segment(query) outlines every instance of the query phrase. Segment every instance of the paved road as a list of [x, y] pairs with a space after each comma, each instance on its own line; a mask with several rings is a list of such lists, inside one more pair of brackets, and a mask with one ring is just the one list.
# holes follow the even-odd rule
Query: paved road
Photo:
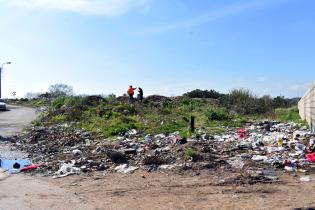
[[8, 106], [9, 111], [1, 111], [0, 114], [0, 136], [8, 137], [13, 135], [17, 133], [18, 132], [22, 131], [22, 129], [37, 117], [36, 110], [32, 108], [21, 107], [15, 106]]
[[[56, 184], [55, 181], [50, 178], [43, 178], [27, 176], [22, 174], [12, 175], [0, 169], [0, 210], [17, 210], [24, 209], [22, 210], [61, 209], [85, 209], [95, 209], [90, 206], [76, 193], [65, 189], [61, 186]], [[10, 106], [10, 111], [0, 112], [0, 136], [9, 137], [19, 132], [32, 121], [36, 118], [37, 115], [34, 109], [14, 106]], [[18, 151], [14, 151], [15, 148], [10, 144], [2, 142], [0, 142], [0, 155], [6, 155], [6, 152], [16, 154], [23, 154]]]

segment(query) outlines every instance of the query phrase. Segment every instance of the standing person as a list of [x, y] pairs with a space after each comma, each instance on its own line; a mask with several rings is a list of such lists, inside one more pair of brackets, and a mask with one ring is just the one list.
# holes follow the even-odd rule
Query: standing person
[[132, 103], [133, 103], [134, 97], [133, 99], [134, 93], [134, 91], [138, 88], [133, 88], [132, 84], [131, 86], [130, 84], [128, 91], [127, 92], [129, 96], [129, 102]]
[[137, 95], [138, 101], [139, 99], [142, 103], [143, 97], [143, 92], [142, 88], [139, 87], [138, 90], [138, 97]]

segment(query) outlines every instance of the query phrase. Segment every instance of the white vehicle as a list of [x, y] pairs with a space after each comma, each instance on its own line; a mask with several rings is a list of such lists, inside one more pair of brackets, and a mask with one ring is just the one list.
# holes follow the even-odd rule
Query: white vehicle
[[0, 110], [7, 110], [6, 104], [4, 100], [2, 99], [0, 99]]

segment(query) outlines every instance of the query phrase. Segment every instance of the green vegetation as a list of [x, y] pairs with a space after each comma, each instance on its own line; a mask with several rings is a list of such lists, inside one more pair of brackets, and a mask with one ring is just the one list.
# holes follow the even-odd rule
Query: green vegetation
[[[217, 134], [224, 133], [227, 128], [235, 128], [242, 127], [246, 122], [265, 119], [303, 123], [300, 119], [297, 108], [291, 106], [297, 103], [298, 99], [286, 99], [282, 97], [271, 98], [270, 96], [264, 96], [259, 98], [246, 89], [236, 89], [227, 94], [222, 94], [212, 90], [195, 90], [187, 93], [180, 97], [170, 98], [155, 95], [148, 97], [141, 103], [137, 102], [129, 105], [127, 97], [117, 97], [113, 94], [106, 97], [100, 96], [73, 96], [73, 92], [72, 87], [61, 84], [56, 84], [49, 88], [50, 92], [42, 94], [30, 93], [28, 99], [12, 100], [8, 103], [39, 107], [45, 106], [47, 109], [35, 123], [37, 125], [45, 124], [52, 125], [60, 123], [67, 123], [78, 128], [84, 128], [89, 131], [101, 134], [105, 137], [109, 137], [122, 134], [132, 129], [136, 129], [145, 134], [171, 133], [179, 130], [182, 137], [188, 137], [194, 134], [189, 131], [190, 121], [190, 117], [194, 116], [196, 120], [195, 128], [204, 130], [210, 133]], [[193, 151], [187, 151], [188, 154]]]
[[17, 105], [31, 107], [40, 107], [47, 106], [49, 103], [49, 101], [45, 99], [41, 98], [37, 98], [31, 99], [24, 98], [20, 99], [7, 99], [7, 103], [13, 105]]
[[286, 122], [290, 121], [298, 123], [306, 124], [306, 122], [300, 119], [299, 111], [297, 107], [292, 107], [290, 108], [279, 108], [275, 110], [276, 119], [279, 119], [281, 121]]
[[208, 109], [206, 114], [207, 114], [208, 119], [211, 121], [220, 121], [229, 120], [233, 118], [233, 116], [229, 114], [227, 110], [224, 108], [218, 108], [212, 107]]
[[187, 148], [185, 151], [185, 159], [187, 159], [187, 160], [191, 158], [191, 159], [196, 160], [198, 157], [199, 156], [198, 151], [192, 148]]
[[179, 131], [183, 137], [188, 137], [192, 134], [189, 132], [190, 118], [191, 114], [196, 117], [196, 128], [202, 128], [210, 133], [217, 134], [224, 133], [227, 127], [242, 127], [246, 122], [256, 120], [269, 118], [284, 121], [288, 121], [301, 122], [296, 108], [283, 108], [277, 109], [274, 115], [246, 115], [241, 115], [230, 112], [227, 108], [215, 106], [203, 99], [193, 99], [183, 98], [166, 102], [155, 101], [148, 103], [141, 103], [129, 104], [126, 102], [111, 98], [103, 98], [99, 96], [89, 96], [85, 97], [73, 96], [60, 96], [52, 101], [50, 109], [48, 111], [48, 124], [72, 122], [77, 128], [84, 128], [90, 131], [102, 134], [104, 137], [108, 137], [122, 134], [132, 129], [136, 129], [141, 132], [153, 134], [168, 133]]
[[153, 103], [138, 103], [132, 104], [116, 99], [103, 98], [99, 96], [89, 96], [85, 97], [71, 96], [60, 96], [52, 101], [46, 119], [48, 124], [74, 122], [73, 124], [79, 128], [84, 128], [90, 131], [100, 133], [107, 137], [122, 134], [132, 129], [136, 129], [144, 133], [156, 134], [163, 133], [171, 133], [177, 131], [181, 132], [182, 136], [187, 137], [191, 135], [189, 131], [190, 119], [191, 114], [196, 117], [196, 127], [204, 129], [211, 133], [220, 133], [224, 132], [226, 126], [241, 126], [247, 121], [236, 115], [230, 114], [226, 109], [217, 107], [205, 100], [183, 98], [179, 100], [171, 100], [167, 102], [156, 101]]

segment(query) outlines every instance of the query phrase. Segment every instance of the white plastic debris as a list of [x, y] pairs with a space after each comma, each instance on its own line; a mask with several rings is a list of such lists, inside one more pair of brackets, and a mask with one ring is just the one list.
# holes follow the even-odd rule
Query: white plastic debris
[[310, 176], [304, 176], [300, 178], [300, 181], [305, 182], [310, 182], [311, 180]]
[[147, 134], [149, 135], [146, 135], [144, 139], [145, 139], [145, 143], [149, 144], [152, 143], [152, 139], [151, 135]]
[[238, 159], [234, 159], [236, 160], [230, 160], [226, 161], [234, 168], [241, 169], [243, 168], [245, 164], [242, 160]]
[[174, 166], [176, 165], [163, 165], [159, 166], [159, 169], [166, 170], [170, 170], [176, 167]]
[[155, 135], [154, 138], [157, 139], [165, 139], [166, 137], [166, 135], [164, 134], [157, 134], [159, 135]]
[[306, 147], [305, 145], [300, 143], [296, 143], [295, 150], [296, 150], [303, 153], [305, 151]]
[[297, 170], [295, 167], [287, 166], [286, 165], [284, 169], [289, 172], [296, 172]]
[[138, 134], [137, 130], [135, 129], [131, 129], [133, 130], [128, 131], [128, 133], [126, 133], [130, 136], [133, 136]]
[[90, 146], [91, 144], [91, 140], [89, 139], [85, 139], [85, 144], [86, 146]]
[[125, 174], [133, 172], [138, 169], [139, 169], [139, 167], [129, 166], [127, 165], [129, 164], [124, 164], [117, 166], [115, 169], [116, 172]]
[[72, 151], [72, 154], [75, 156], [82, 156], [82, 151], [78, 150], [80, 149], [76, 149]]
[[268, 157], [259, 155], [254, 155], [252, 158], [252, 160], [257, 161], [267, 161], [268, 159]]
[[59, 178], [65, 177], [71, 175], [75, 174], [79, 174], [81, 171], [81, 169], [80, 168], [74, 167], [74, 161], [71, 162], [73, 163], [64, 163], [60, 168], [55, 174], [53, 177], [54, 179]]

